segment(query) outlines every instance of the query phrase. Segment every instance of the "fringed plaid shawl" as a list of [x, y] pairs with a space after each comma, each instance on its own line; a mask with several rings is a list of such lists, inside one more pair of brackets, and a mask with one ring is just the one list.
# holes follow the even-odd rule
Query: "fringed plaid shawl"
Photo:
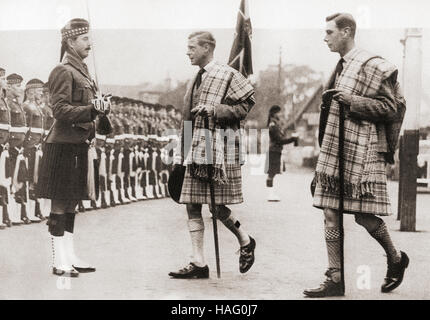
[[[346, 196], [357, 199], [365, 197], [373, 197], [377, 180], [378, 142], [377, 126], [372, 122], [361, 120], [356, 120], [346, 117], [345, 122], [345, 138], [344, 147], [345, 183], [344, 188]], [[356, 48], [351, 52], [343, 71], [336, 81], [335, 88], [345, 90], [351, 94], [366, 97], [375, 97], [384, 80], [390, 77], [396, 70], [395, 66], [381, 58], [374, 58], [375, 56], [363, 50]], [[339, 194], [339, 166], [338, 159], [339, 125], [339, 102], [332, 100], [324, 136], [316, 169], [316, 182], [320, 184], [324, 190], [334, 195]]]
[[[201, 180], [208, 181], [211, 176], [215, 184], [227, 184], [228, 182], [226, 171], [224, 137], [221, 131], [224, 128], [217, 123], [214, 117], [209, 117], [206, 121], [208, 121], [208, 130], [205, 130], [205, 117], [197, 116], [193, 122], [192, 148], [185, 160], [184, 163], [188, 165], [192, 176]], [[226, 65], [215, 63], [208, 73], [205, 79], [203, 80], [199, 89], [200, 92], [197, 106], [203, 106], [208, 105], [216, 108], [219, 104], [237, 105], [244, 102], [254, 94], [254, 89], [248, 80], [240, 73], [234, 69]], [[191, 106], [192, 87], [190, 87], [185, 98], [185, 107]], [[239, 155], [238, 147], [234, 149], [235, 155]], [[210, 164], [212, 164], [212, 173], [209, 172]], [[195, 83], [192, 81], [191, 86]]]

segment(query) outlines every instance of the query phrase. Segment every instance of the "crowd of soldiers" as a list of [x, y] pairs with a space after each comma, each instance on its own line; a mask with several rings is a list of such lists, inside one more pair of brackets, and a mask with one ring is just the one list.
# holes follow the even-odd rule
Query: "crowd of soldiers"
[[[177, 139], [177, 134], [168, 134], [167, 129], [180, 129], [181, 114], [171, 105], [150, 104], [137, 100], [113, 96], [111, 100], [112, 105], [109, 117], [114, 131], [107, 136], [97, 134], [89, 149], [89, 167], [88, 182], [89, 194], [93, 200], [81, 201], [77, 209], [81, 212], [88, 210], [120, 205], [141, 200], [169, 197], [167, 183], [171, 168], [172, 150], [166, 146]], [[47, 84], [38, 79], [32, 79], [22, 86], [23, 78], [17, 74], [11, 74], [6, 77], [6, 71], [0, 67], [0, 199], [1, 211], [0, 230], [16, 225], [38, 223], [48, 218], [50, 211], [50, 200], [36, 198], [35, 190], [38, 179], [39, 166], [43, 151], [43, 141], [55, 121], [49, 103], [49, 92]]]

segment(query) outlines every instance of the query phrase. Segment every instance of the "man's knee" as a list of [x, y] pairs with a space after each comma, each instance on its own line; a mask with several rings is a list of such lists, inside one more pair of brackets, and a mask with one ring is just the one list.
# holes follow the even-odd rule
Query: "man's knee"
[[376, 230], [383, 221], [383, 220], [378, 217], [371, 214], [367, 214], [357, 213], [355, 215], [355, 222], [370, 231], [375, 230]]
[[51, 203], [51, 212], [57, 214], [62, 214], [67, 212], [67, 209], [69, 201], [67, 200], [63, 200], [53, 199]]
[[70, 200], [67, 205], [66, 209], [66, 213], [74, 213], [76, 209], [77, 204], [78, 206], [78, 201], [76, 200]]
[[[231, 214], [231, 210], [227, 207], [224, 205], [218, 205], [217, 208], [217, 216], [220, 221], [225, 220], [229, 218]], [[210, 211], [213, 215], [213, 210], [212, 206], [209, 206]]]
[[324, 209], [324, 213], [325, 221], [326, 226], [331, 227], [337, 227], [339, 224], [339, 219], [338, 212], [334, 210], [330, 209]]
[[202, 205], [200, 204], [186, 204], [186, 208], [189, 220], [190, 219], [198, 219], [202, 217], [201, 211], [202, 209]]

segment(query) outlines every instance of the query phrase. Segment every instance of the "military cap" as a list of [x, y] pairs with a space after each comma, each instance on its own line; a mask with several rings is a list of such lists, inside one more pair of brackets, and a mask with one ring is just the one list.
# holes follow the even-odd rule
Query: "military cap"
[[86, 19], [77, 18], [70, 20], [61, 30], [62, 40], [64, 41], [70, 38], [73, 38], [78, 36], [89, 32], [89, 23]]
[[29, 80], [26, 85], [26, 89], [37, 88], [43, 88], [44, 86], [44, 82], [36, 78], [33, 79]]
[[23, 78], [19, 75], [15, 73], [8, 75], [6, 79], [8, 84], [20, 84], [23, 80]]

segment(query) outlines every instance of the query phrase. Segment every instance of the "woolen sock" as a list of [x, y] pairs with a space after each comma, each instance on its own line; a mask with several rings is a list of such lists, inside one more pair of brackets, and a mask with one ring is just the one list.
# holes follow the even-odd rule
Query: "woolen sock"
[[68, 233], [73, 233], [74, 231], [75, 215], [74, 211], [73, 213], [65, 213], [66, 218], [65, 219], [65, 231], [70, 232]]
[[65, 214], [62, 214], [50, 213], [49, 219], [47, 223], [48, 225], [48, 232], [53, 236], [60, 237], [64, 236], [65, 227], [65, 223], [66, 219]]
[[391, 262], [397, 263], [401, 260], [401, 256], [400, 252], [396, 249], [392, 241], [386, 225], [385, 222], [382, 221], [377, 229], [369, 233], [373, 238], [377, 240], [380, 245], [382, 246], [386, 253], [388, 258]]
[[193, 262], [199, 267], [203, 267], [206, 265], [204, 257], [204, 223], [202, 218], [197, 219], [188, 219], [188, 226], [190, 234], [193, 252]]
[[[337, 269], [340, 273], [341, 265], [341, 245], [340, 232], [338, 227], [333, 228], [331, 227], [325, 227], [325, 237], [327, 249], [329, 266], [329, 269]], [[337, 283], [337, 275], [332, 275], [332, 279]]]

